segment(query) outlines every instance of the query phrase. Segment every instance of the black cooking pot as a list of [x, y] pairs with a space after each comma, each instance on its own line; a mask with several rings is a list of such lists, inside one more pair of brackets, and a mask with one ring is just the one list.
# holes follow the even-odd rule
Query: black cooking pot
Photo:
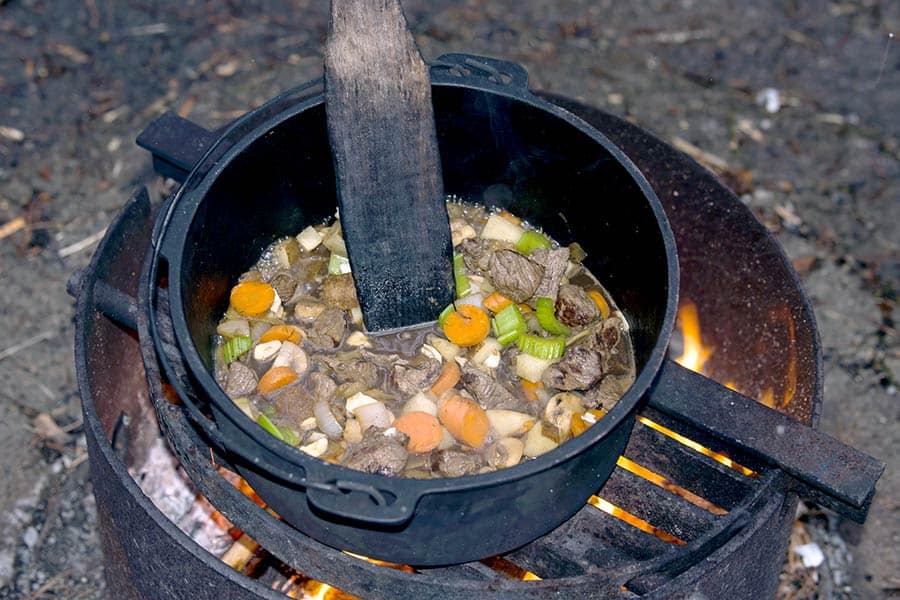
[[[506, 209], [539, 226], [562, 244], [578, 241], [587, 252], [586, 266], [604, 283], [630, 325], [638, 370], [635, 383], [607, 416], [583, 434], [539, 458], [493, 473], [449, 479], [421, 480], [382, 477], [340, 467], [309, 456], [269, 435], [232, 403], [211, 376], [214, 332], [234, 283], [270, 242], [331, 218], [336, 210], [335, 185], [322, 96], [294, 90], [247, 115], [218, 137], [198, 128], [184, 136], [207, 149], [177, 194], [163, 208], [154, 233], [154, 251], [144, 275], [154, 339], [164, 369], [200, 428], [235, 460], [236, 467], [268, 505], [297, 529], [334, 547], [385, 560], [424, 566], [464, 562], [506, 552], [545, 534], [575, 514], [610, 475], [627, 442], [638, 406], [660, 373], [677, 306], [678, 271], [673, 236], [653, 190], [629, 159], [598, 131], [570, 113], [527, 92], [527, 73], [519, 66], [486, 58], [447, 54], [432, 65], [433, 99], [445, 190], [464, 199]], [[706, 394], [715, 401], [762, 411], [754, 402], [668, 364], [654, 394], [662, 411], [684, 413], [685, 395]], [[167, 155], [155, 141], [171, 121], [159, 121], [142, 134], [138, 142], [154, 151], [159, 169], [194, 166], [198, 148], [171, 148]], [[734, 439], [743, 432], [724, 427], [702, 409], [687, 419], [722, 437]], [[784, 455], [757, 440], [750, 450], [779, 465]], [[172, 328], [164, 327], [162, 287], [165, 280]], [[866, 491], [857, 491], [849, 503], [868, 504], [875, 480]], [[175, 345], [185, 371], [165, 359]], [[786, 417], [787, 427], [801, 427]]]

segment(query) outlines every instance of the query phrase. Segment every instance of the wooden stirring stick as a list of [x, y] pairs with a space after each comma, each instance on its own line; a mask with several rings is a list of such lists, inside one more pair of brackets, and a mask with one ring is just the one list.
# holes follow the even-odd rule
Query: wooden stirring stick
[[336, 173], [340, 218], [357, 292], [367, 329], [377, 331], [432, 321], [453, 299], [452, 247], [443, 190], [432, 103], [429, 72], [416, 47], [398, 0], [332, 0], [330, 25], [325, 48], [325, 102], [329, 136]]

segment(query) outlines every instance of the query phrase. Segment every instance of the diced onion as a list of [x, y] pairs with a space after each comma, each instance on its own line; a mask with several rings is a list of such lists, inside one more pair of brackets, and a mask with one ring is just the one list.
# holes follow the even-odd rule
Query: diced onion
[[514, 244], [518, 242], [524, 232], [523, 228], [497, 214], [493, 214], [488, 219], [481, 233], [481, 237], [487, 239], [494, 239], [508, 242]]
[[354, 414], [359, 422], [362, 429], [364, 431], [373, 426], [384, 429], [390, 426], [394, 419], [393, 414], [380, 402], [375, 402], [358, 407], [354, 412]]
[[238, 336], [250, 337], [250, 331], [249, 322], [244, 319], [231, 319], [223, 322], [218, 325], [216, 330], [218, 334], [226, 338], [232, 338]]
[[298, 243], [307, 251], [312, 251], [321, 244], [324, 235], [317, 230], [312, 226], [307, 226], [300, 234], [296, 236]]
[[472, 305], [477, 307], [483, 309], [483, 305], [482, 305], [484, 297], [482, 294], [470, 294], [463, 297], [458, 298], [454, 303], [458, 310], [459, 306], [467, 305]]
[[314, 413], [319, 429], [329, 437], [335, 439], [341, 438], [343, 431], [341, 426], [331, 411], [326, 400], [320, 399], [314, 404]]

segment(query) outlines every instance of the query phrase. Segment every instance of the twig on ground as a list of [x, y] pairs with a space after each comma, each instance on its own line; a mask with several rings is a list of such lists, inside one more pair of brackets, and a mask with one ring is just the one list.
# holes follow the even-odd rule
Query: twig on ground
[[21, 216], [19, 216], [3, 224], [0, 228], [0, 239], [3, 239], [23, 229], [27, 225], [25, 218]]
[[64, 247], [58, 251], [58, 256], [61, 258], [65, 258], [82, 250], [87, 248], [100, 241], [108, 229], [104, 227], [103, 229], [79, 241]]
[[44, 331], [32, 337], [0, 351], [0, 362], [10, 356], [14, 355], [21, 351], [37, 344], [45, 340], [50, 338], [59, 333], [59, 329], [53, 329]]
[[45, 583], [23, 598], [23, 600], [36, 600], [44, 595], [48, 592], [53, 591], [54, 587], [72, 574], [73, 570], [72, 568], [67, 568], [49, 579]]

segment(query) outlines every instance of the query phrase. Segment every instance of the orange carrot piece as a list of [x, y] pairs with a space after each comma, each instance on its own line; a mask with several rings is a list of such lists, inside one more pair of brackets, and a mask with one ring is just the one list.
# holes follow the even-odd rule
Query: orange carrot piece
[[259, 343], [263, 343], [271, 341], [288, 341], [299, 345], [301, 338], [301, 332], [299, 328], [291, 325], [273, 325], [266, 330], [259, 339]]
[[438, 409], [440, 422], [444, 425], [454, 438], [474, 448], [479, 448], [483, 445], [490, 426], [486, 412], [476, 403], [470, 399], [460, 396], [454, 396], [442, 402]]
[[414, 411], [401, 415], [391, 425], [409, 437], [407, 448], [410, 452], [417, 453], [429, 452], [437, 448], [443, 438], [443, 432], [438, 419], [427, 413], [419, 411]]
[[445, 318], [443, 327], [445, 334], [450, 341], [460, 346], [468, 347], [476, 345], [484, 340], [490, 332], [490, 318], [485, 310], [469, 304], [461, 306]]
[[570, 428], [573, 436], [578, 436], [592, 426], [593, 422], [591, 422], [590, 417], [586, 420], [581, 417], [588, 413], [594, 416], [594, 422], [599, 421], [606, 413], [603, 409], [591, 409], [585, 412], [578, 412], [573, 415]]
[[482, 303], [487, 309], [494, 313], [498, 313], [511, 304], [512, 304], [512, 300], [503, 295], [498, 292], [493, 292], [484, 299]]
[[437, 396], [439, 396], [456, 385], [460, 378], [460, 370], [456, 362], [451, 360], [444, 363], [441, 373], [438, 378], [432, 386], [431, 391]]
[[527, 399], [533, 402], [538, 400], [537, 390], [542, 389], [544, 387], [542, 382], [532, 382], [526, 379], [521, 379], [522, 384], [524, 393]]
[[298, 379], [298, 374], [290, 367], [286, 366], [272, 367], [263, 375], [260, 378], [257, 385], [257, 390], [266, 397], [281, 388], [292, 383]]
[[523, 315], [527, 314], [532, 312], [532, 308], [528, 305], [524, 303], [520, 303], [517, 305]]
[[602, 320], [608, 318], [610, 313], [610, 308], [606, 300], [600, 292], [596, 290], [591, 290], [587, 292], [589, 296], [594, 302], [597, 306], [600, 312]]
[[276, 292], [273, 287], [266, 283], [255, 281], [244, 281], [233, 288], [230, 295], [230, 302], [233, 308], [240, 313], [247, 316], [258, 316], [262, 315], [268, 311], [274, 301]]

